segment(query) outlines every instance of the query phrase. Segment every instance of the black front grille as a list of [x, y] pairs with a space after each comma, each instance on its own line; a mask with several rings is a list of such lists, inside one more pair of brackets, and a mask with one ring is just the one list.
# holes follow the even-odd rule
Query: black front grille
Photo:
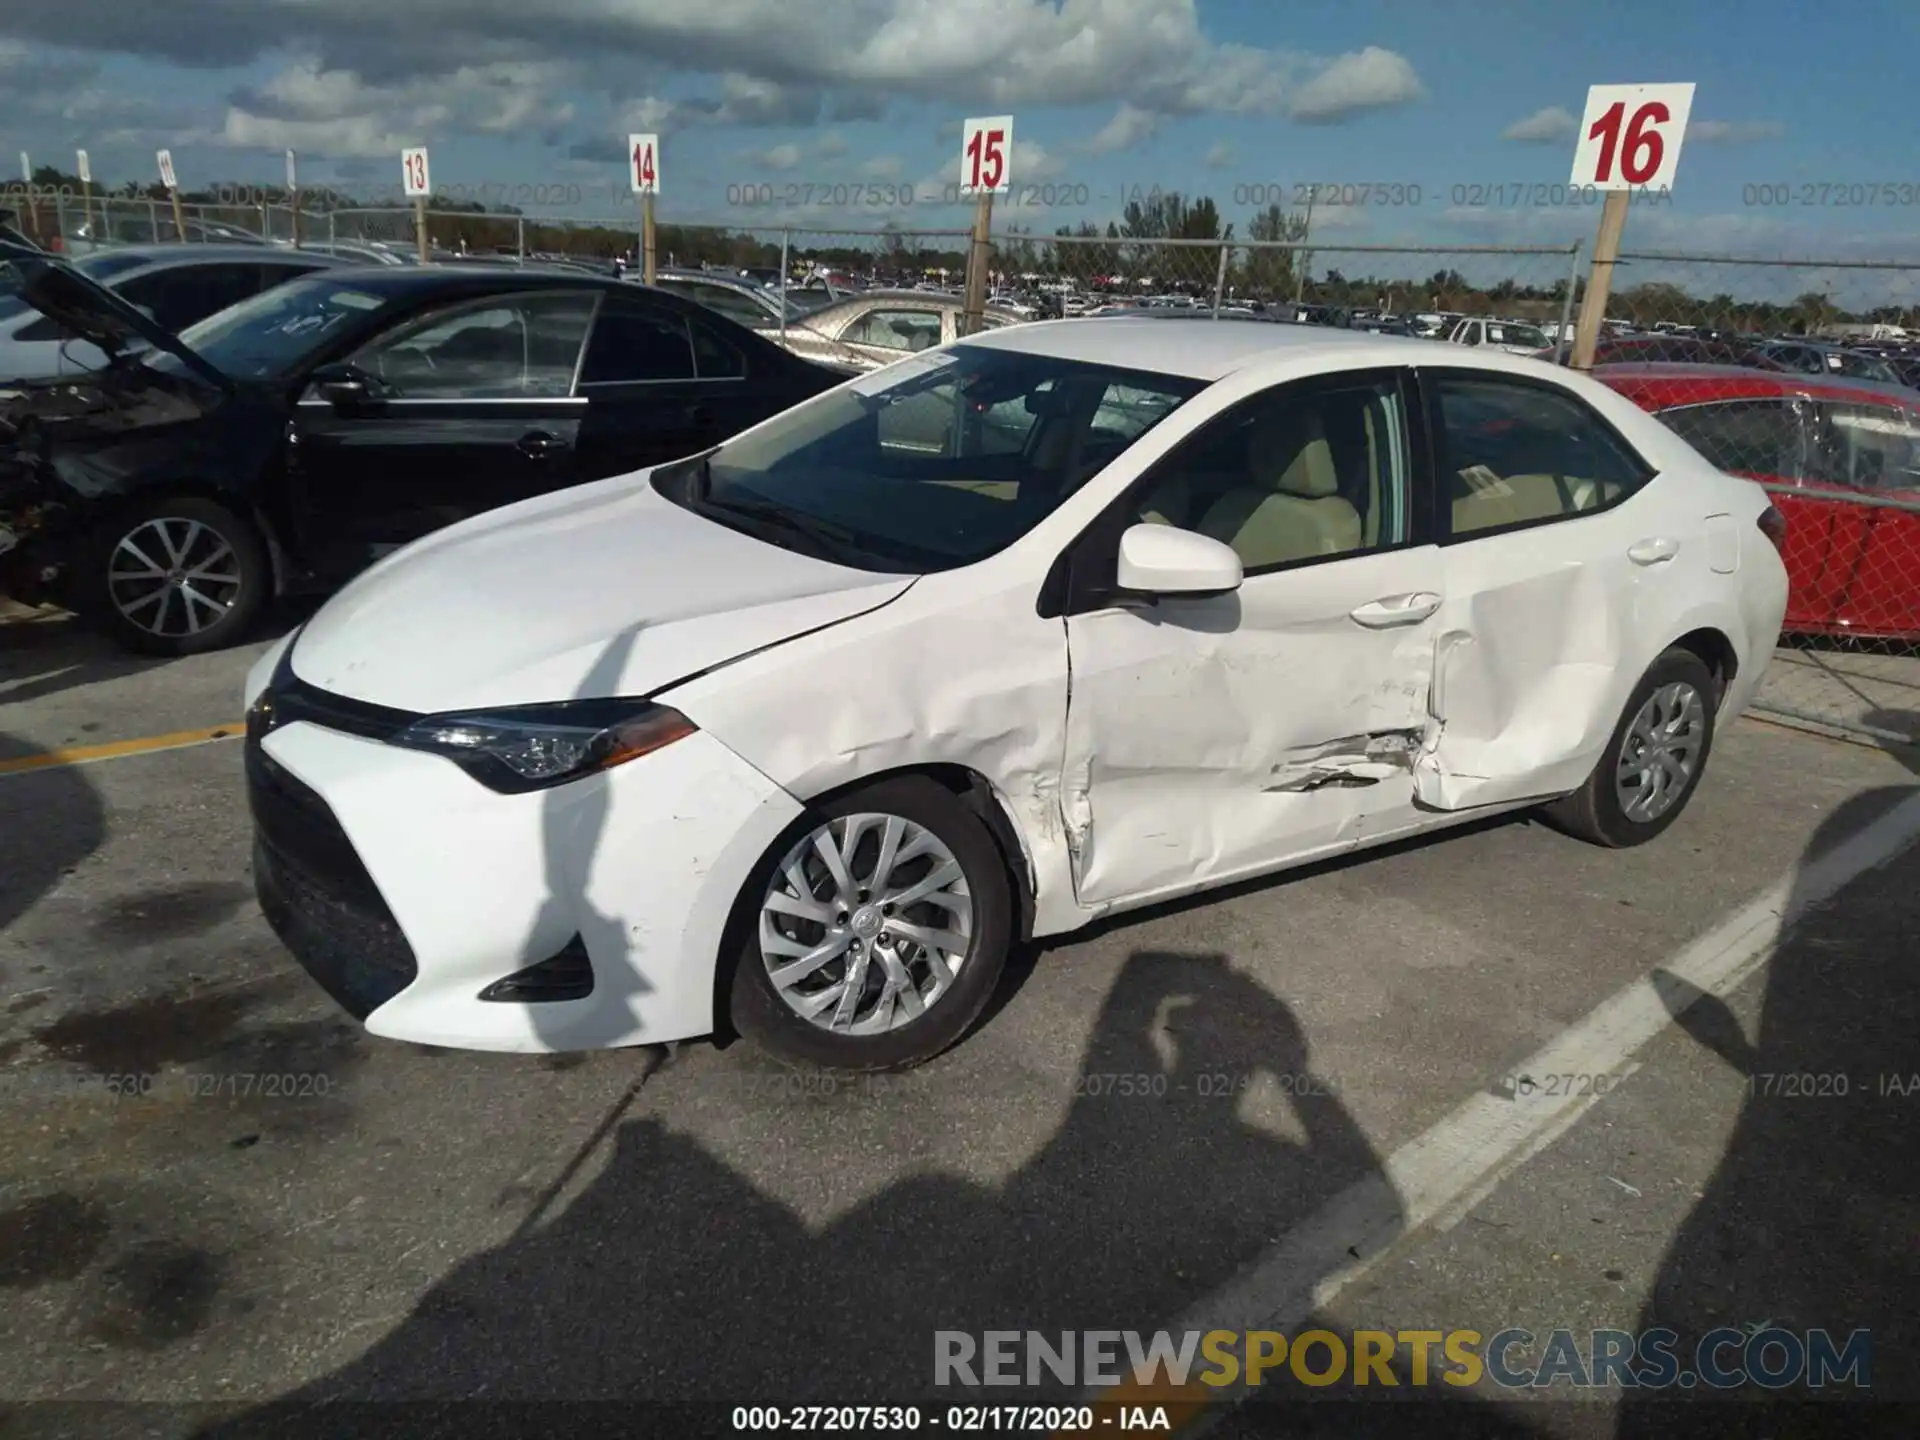
[[245, 746], [249, 801], [255, 829], [254, 879], [261, 910], [273, 929], [306, 971], [347, 1011], [360, 1020], [411, 984], [418, 972], [416, 956], [349, 839], [322, 797], [265, 754], [257, 739], [250, 737]]
[[256, 739], [268, 732], [294, 722], [305, 721], [333, 731], [381, 741], [389, 740], [421, 717], [415, 713], [356, 700], [319, 689], [293, 676], [285, 659], [250, 720], [250, 731]]

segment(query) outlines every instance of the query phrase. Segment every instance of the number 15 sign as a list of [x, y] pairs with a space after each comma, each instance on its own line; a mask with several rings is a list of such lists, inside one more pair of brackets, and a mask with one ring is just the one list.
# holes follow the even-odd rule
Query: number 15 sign
[[1013, 119], [1010, 115], [987, 118], [971, 118], [964, 122], [960, 190], [962, 194], [1003, 193], [1011, 188], [1010, 171]]
[[1671, 188], [1695, 90], [1695, 84], [1596, 85], [1590, 88], [1573, 165], [1571, 184], [1606, 191]]

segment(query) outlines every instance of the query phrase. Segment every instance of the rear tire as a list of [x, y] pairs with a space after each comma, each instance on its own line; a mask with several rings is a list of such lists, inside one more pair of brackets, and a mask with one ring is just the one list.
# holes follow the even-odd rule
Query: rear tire
[[1696, 791], [1710, 756], [1720, 695], [1718, 681], [1703, 660], [1691, 651], [1674, 647], [1658, 657], [1635, 688], [1596, 768], [1581, 789], [1547, 806], [1543, 813], [1550, 823], [1576, 837], [1607, 848], [1631, 848], [1656, 838], [1678, 819]]
[[1002, 856], [986, 822], [961, 799], [929, 778], [902, 775], [859, 788], [811, 810], [774, 845], [743, 889], [738, 906], [740, 943], [732, 958], [729, 1010], [736, 1031], [784, 1058], [844, 1074], [910, 1069], [935, 1057], [964, 1036], [987, 1005], [1002, 975], [1014, 933], [1014, 896]]
[[182, 656], [222, 649], [244, 639], [270, 598], [273, 582], [271, 559], [263, 536], [251, 520], [215, 502], [197, 496], [140, 500], [100, 529], [84, 561], [78, 594], [84, 616], [126, 649], [151, 656]]

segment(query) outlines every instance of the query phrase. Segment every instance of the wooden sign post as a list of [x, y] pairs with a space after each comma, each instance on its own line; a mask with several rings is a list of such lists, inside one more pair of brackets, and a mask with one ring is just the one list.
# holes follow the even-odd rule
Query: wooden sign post
[[962, 132], [961, 193], [977, 197], [966, 271], [964, 311], [961, 324], [962, 337], [977, 333], [981, 327], [991, 264], [991, 219], [994, 194], [1010, 189], [1013, 116], [966, 119]]
[[1572, 186], [1606, 191], [1590, 273], [1577, 324], [1571, 363], [1575, 369], [1591, 369], [1611, 292], [1611, 284], [1632, 191], [1670, 191], [1690, 111], [1695, 84], [1676, 84], [1591, 86], [1573, 165]]

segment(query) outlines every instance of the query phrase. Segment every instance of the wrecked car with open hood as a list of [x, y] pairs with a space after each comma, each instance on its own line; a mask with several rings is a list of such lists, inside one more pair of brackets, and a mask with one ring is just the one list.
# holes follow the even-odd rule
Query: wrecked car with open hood
[[0, 594], [73, 608], [131, 648], [158, 654], [188, 654], [238, 642], [273, 595], [335, 586], [384, 554], [448, 524], [502, 505], [686, 456], [844, 380], [844, 373], [811, 363], [684, 299], [573, 271], [459, 266], [333, 267], [270, 289], [175, 333], [54, 256], [0, 244], [0, 286], [108, 357], [97, 372], [0, 389]]

